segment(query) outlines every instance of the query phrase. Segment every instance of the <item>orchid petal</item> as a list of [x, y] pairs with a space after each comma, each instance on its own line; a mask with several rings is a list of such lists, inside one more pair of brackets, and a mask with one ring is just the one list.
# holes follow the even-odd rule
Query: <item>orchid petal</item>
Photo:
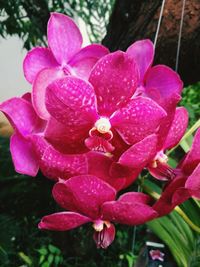
[[24, 75], [28, 82], [33, 83], [37, 75], [42, 69], [47, 68], [55, 68], [59, 66], [54, 57], [50, 49], [41, 47], [36, 47], [29, 51], [26, 56], [23, 63], [23, 67]]
[[73, 68], [73, 70], [77, 75], [79, 77], [83, 79], [88, 80], [92, 67], [94, 66], [99, 59], [109, 53], [109, 50], [105, 47], [103, 45], [95, 44], [91, 44], [93, 45], [89, 45], [83, 48], [76, 54], [73, 57], [68, 64]]
[[63, 154], [53, 148], [42, 136], [36, 135], [32, 137], [32, 142], [34, 146], [34, 148], [37, 154], [40, 159], [40, 167], [44, 175], [54, 180], [58, 180], [58, 178], [67, 179], [72, 176], [82, 174], [88, 173], [87, 159], [85, 154]]
[[73, 229], [91, 221], [90, 218], [89, 218], [78, 213], [70, 212], [58, 212], [60, 213], [55, 213], [50, 215], [44, 216], [38, 226], [40, 230], [41, 229], [44, 229], [56, 231], [65, 231]]
[[35, 112], [31, 104], [27, 101], [22, 98], [20, 98], [14, 97], [16, 98], [11, 98], [11, 99], [4, 102], [0, 105], [0, 109], [6, 116], [10, 122], [13, 127], [13, 128], [17, 129], [22, 136], [26, 136], [33, 132], [33, 131], [37, 126], [40, 122], [40, 121]]
[[155, 156], [157, 152], [157, 135], [155, 134], [151, 134], [153, 135], [148, 136], [139, 142], [135, 144], [132, 146], [122, 154], [119, 160], [119, 163], [125, 166], [132, 168], [139, 169], [143, 169]]
[[166, 115], [166, 113], [157, 103], [152, 100], [148, 98], [140, 97], [136, 97], [131, 100], [125, 107], [120, 109], [114, 113], [110, 120], [111, 124], [118, 132], [124, 140], [129, 144], [133, 144], [140, 141], [147, 136], [157, 131], [160, 124], [162, 120]]
[[109, 157], [104, 154], [96, 152], [90, 151], [92, 152], [87, 153], [88, 167], [88, 174], [96, 176], [109, 184], [118, 191], [122, 189], [125, 182], [125, 175], [123, 176], [117, 177], [114, 175], [110, 175], [110, 169], [113, 162], [112, 158]]
[[50, 117], [47, 124], [44, 135], [47, 140], [58, 150], [61, 152], [68, 154], [81, 153], [88, 151], [84, 144], [85, 134], [81, 135], [80, 136], [80, 131], [75, 132], [71, 135], [70, 136], [66, 126], [66, 125], [59, 122], [57, 120], [52, 117]]
[[193, 173], [192, 172], [200, 162], [200, 129], [198, 129], [194, 137], [192, 146], [186, 157], [183, 162], [182, 166], [182, 170], [186, 173], [189, 174]]
[[145, 204], [149, 204], [151, 200], [151, 197], [143, 193], [137, 192], [129, 192], [124, 194], [119, 197], [118, 201], [127, 202], [137, 202]]
[[45, 106], [45, 95], [47, 86], [55, 80], [58, 79], [62, 78], [66, 76], [62, 70], [57, 68], [58, 69], [54, 68], [55, 69], [44, 69], [39, 72], [33, 84], [32, 99], [33, 105], [39, 117], [43, 119], [49, 119], [50, 116]]
[[141, 169], [132, 169], [128, 167], [127, 167], [115, 162], [113, 162], [112, 166], [111, 164], [110, 173], [111, 177], [115, 178], [116, 182], [118, 181], [118, 184], [120, 181], [120, 185], [119, 183], [118, 187], [114, 186], [118, 191], [122, 189], [126, 188], [132, 184], [138, 177], [141, 171]]
[[153, 67], [152, 67], [147, 74], [146, 78], [145, 85], [146, 94], [153, 99], [159, 104], [163, 107], [166, 105], [169, 105], [168, 101], [173, 102], [175, 101], [177, 97], [181, 92], [183, 87], [183, 83], [177, 73], [168, 67], [164, 65], [157, 65]]
[[200, 199], [200, 163], [199, 163], [192, 173], [188, 178], [186, 182], [185, 187], [190, 191], [192, 196], [197, 198]]
[[54, 198], [58, 203], [58, 204], [67, 209], [72, 209], [73, 204], [73, 211], [79, 212], [91, 218], [96, 219], [100, 216], [100, 208], [102, 204], [106, 201], [115, 200], [116, 191], [108, 184], [101, 180], [95, 176], [89, 175], [82, 175], [80, 176], [75, 176], [64, 182], [60, 182], [55, 185], [53, 189], [53, 194]]
[[153, 206], [154, 209], [158, 212], [159, 216], [163, 216], [171, 212], [175, 207], [177, 205], [177, 201], [176, 203], [177, 199], [179, 202], [178, 204], [180, 204], [185, 201], [187, 200], [188, 196], [180, 194], [179, 196], [179, 200], [178, 200], [177, 196], [175, 197], [173, 203], [173, 198], [176, 193], [177, 192], [181, 193], [180, 189], [184, 188], [186, 178], [184, 177], [177, 177], [169, 183], [162, 193], [160, 198], [158, 200]]
[[49, 146], [45, 151], [42, 158], [40, 162], [40, 166], [43, 172], [44, 173], [50, 178], [55, 179], [53, 180], [58, 180], [58, 178], [65, 179], [67, 179], [72, 176], [77, 175], [83, 174], [87, 173], [87, 163], [86, 156], [83, 154], [73, 154], [69, 155], [60, 153], [51, 146]]
[[180, 107], [176, 109], [176, 111], [175, 116], [170, 128], [164, 145], [164, 149], [169, 149], [177, 145], [183, 136], [187, 128], [188, 122], [188, 114], [187, 110], [183, 107]]
[[92, 70], [90, 75], [89, 80], [94, 87], [97, 96], [98, 110], [101, 115], [109, 116], [117, 109], [125, 105], [125, 104], [130, 98], [132, 96], [136, 89], [138, 81], [138, 71], [135, 63], [128, 55], [120, 51], [118, 51], [105, 56], [99, 60]]
[[65, 15], [58, 13], [53, 12], [48, 22], [47, 30], [48, 42], [50, 49], [51, 49], [54, 56], [58, 62], [62, 65], [62, 64], [66, 64], [80, 49], [82, 44], [82, 37], [80, 32], [77, 26], [73, 20], [69, 17]]
[[12, 157], [16, 172], [32, 176], [36, 176], [38, 172], [39, 169], [38, 160], [35, 153], [34, 152], [32, 145], [30, 141], [25, 139], [25, 138], [18, 133], [16, 133], [12, 135], [10, 142], [10, 149]]
[[46, 105], [47, 109], [52, 116], [59, 122], [65, 125], [65, 130], [73, 141], [85, 139], [88, 135], [89, 131], [94, 125], [95, 122], [98, 117], [96, 110], [96, 98], [92, 86], [84, 81], [74, 77], [67, 77], [61, 80], [57, 80], [48, 86], [46, 93]]
[[156, 211], [154, 210], [148, 205], [139, 202], [135, 202], [111, 201], [109, 202], [105, 202], [102, 207], [102, 212], [104, 220], [106, 220], [123, 224], [131, 225], [135, 225], [142, 224], [155, 218], [157, 215]]
[[144, 78], [145, 74], [151, 65], [152, 65], [154, 56], [154, 47], [152, 42], [148, 39], [145, 40], [137, 41], [130, 46], [127, 50], [126, 53], [131, 57], [134, 59], [138, 66], [140, 75], [140, 83], [142, 83]]

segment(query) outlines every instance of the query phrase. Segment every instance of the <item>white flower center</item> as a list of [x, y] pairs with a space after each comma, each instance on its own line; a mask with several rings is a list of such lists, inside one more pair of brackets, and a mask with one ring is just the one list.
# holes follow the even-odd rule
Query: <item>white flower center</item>
[[103, 134], [107, 133], [109, 132], [111, 128], [111, 123], [110, 125], [109, 119], [105, 118], [100, 118], [100, 119], [96, 121], [95, 126], [95, 127], [97, 130], [99, 132]]

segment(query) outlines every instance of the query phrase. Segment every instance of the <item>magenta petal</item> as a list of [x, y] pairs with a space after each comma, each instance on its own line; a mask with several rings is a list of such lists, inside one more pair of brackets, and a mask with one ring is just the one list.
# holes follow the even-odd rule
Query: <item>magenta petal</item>
[[166, 116], [166, 112], [155, 102], [149, 98], [141, 97], [134, 98], [123, 108], [114, 113], [110, 120], [112, 125], [118, 132], [124, 140], [129, 144], [133, 144], [141, 140], [147, 136], [157, 131], [160, 123], [161, 123], [162, 119]]
[[52, 116], [61, 123], [63, 123], [66, 127], [66, 132], [70, 135], [68, 136], [73, 136], [78, 139], [84, 137], [88, 136], [89, 131], [93, 126], [95, 122], [98, 117], [96, 110], [96, 98], [92, 86], [84, 81], [80, 79], [73, 77], [67, 77], [63, 79], [57, 80], [48, 86], [46, 94], [46, 105], [47, 109]]
[[109, 184], [118, 191], [122, 189], [125, 182], [125, 180], [124, 176], [117, 177], [114, 175], [110, 175], [110, 169], [113, 162], [112, 158], [109, 157], [104, 154], [97, 152], [92, 152], [94, 151], [87, 153], [88, 167], [88, 174], [96, 176]]
[[45, 138], [57, 149], [61, 152], [69, 154], [80, 153], [88, 151], [88, 150], [85, 146], [84, 142], [85, 136], [85, 132], [83, 132], [83, 136], [80, 131], [75, 131], [70, 136], [67, 128], [66, 125], [59, 122], [55, 119], [52, 117], [49, 118], [45, 131]]
[[124, 194], [119, 197], [118, 201], [127, 202], [137, 202], [145, 204], [149, 204], [150, 200], [151, 202], [151, 197], [143, 193], [137, 192], [129, 192]]
[[65, 76], [64, 72], [60, 69], [59, 68], [56, 68], [52, 69], [44, 69], [39, 72], [33, 84], [32, 100], [33, 104], [34, 107], [39, 117], [47, 120], [49, 117], [50, 116], [45, 106], [45, 95], [47, 86], [55, 80], [58, 79], [65, 77]]
[[192, 196], [197, 198], [200, 199], [200, 163], [199, 163], [193, 172], [188, 178], [186, 182], [185, 187], [190, 191]]
[[106, 201], [115, 200], [116, 191], [108, 184], [101, 180], [95, 176], [89, 175], [82, 175], [80, 176], [76, 176], [71, 178], [63, 183], [57, 183], [54, 187], [53, 191], [53, 195], [55, 199], [58, 203], [64, 207], [71, 207], [72, 203], [74, 207], [73, 211], [77, 211], [91, 218], [96, 219], [100, 216], [100, 209], [102, 204]]
[[123, 165], [131, 168], [140, 169], [144, 168], [155, 156], [157, 152], [157, 135], [155, 134], [148, 136], [139, 142], [135, 144], [132, 146], [122, 154], [119, 160], [119, 163]]
[[97, 246], [97, 248], [101, 248], [105, 249], [114, 241], [115, 235], [115, 226], [112, 224], [108, 225], [110, 226], [105, 226], [103, 230], [99, 232], [95, 231], [93, 237], [94, 240]]
[[134, 225], [142, 224], [150, 220], [154, 219], [157, 215], [156, 211], [154, 210], [149, 206], [145, 204], [137, 202], [131, 202], [115, 201], [111, 201], [103, 204], [102, 209], [103, 218], [106, 220], [121, 223], [121, 224]]
[[90, 218], [89, 218], [78, 213], [70, 212], [58, 212], [60, 213], [55, 213], [50, 215], [44, 216], [38, 226], [40, 229], [44, 229], [56, 231], [64, 231], [68, 230], [73, 229], [91, 221]]
[[11, 99], [4, 102], [0, 105], [0, 109], [6, 116], [10, 122], [13, 127], [19, 131], [22, 136], [26, 136], [33, 132], [34, 129], [36, 128], [40, 121], [35, 112], [31, 104], [27, 101], [21, 98], [14, 97], [16, 98], [11, 98]]
[[[161, 105], [161, 102], [168, 101], [172, 101], [171, 98], [174, 98], [178, 93], [178, 96], [181, 92], [183, 87], [183, 83], [177, 73], [168, 67], [164, 65], [159, 65], [152, 67], [147, 74], [145, 84], [146, 82], [146, 87], [145, 89], [148, 96], [153, 98], [157, 102]], [[154, 91], [160, 94], [160, 96], [156, 94], [157, 101], [153, 96], [154, 96]]]
[[192, 146], [186, 157], [183, 162], [182, 167], [183, 171], [187, 174], [191, 174], [192, 172], [196, 167], [199, 164], [200, 160], [200, 129], [198, 129], [194, 137]]
[[188, 114], [187, 110], [183, 107], [180, 107], [176, 109], [175, 116], [174, 118], [168, 134], [163, 148], [165, 149], [169, 149], [177, 145], [183, 136], [187, 128], [188, 122]]
[[86, 80], [88, 80], [91, 70], [98, 60], [102, 57], [109, 53], [109, 50], [105, 47], [103, 45], [95, 44], [91, 44], [93, 45], [89, 45], [83, 48], [75, 55], [73, 57], [68, 64], [71, 66], [77, 75], [77, 76]]
[[100, 114], [103, 115], [109, 116], [117, 109], [125, 105], [126, 101], [129, 100], [135, 91], [138, 84], [138, 71], [135, 63], [128, 55], [121, 51], [117, 51], [106, 56], [99, 60], [92, 70], [89, 80], [94, 87], [97, 97], [98, 109]]
[[37, 47], [35, 48], [34, 48], [30, 51], [27, 54], [24, 60], [23, 65], [24, 75], [28, 82], [29, 81], [31, 83], [34, 81], [37, 75], [42, 69], [47, 68], [54, 68], [59, 66], [54, 57], [50, 49], [41, 47]]
[[53, 12], [55, 13], [51, 13], [51, 16], [48, 22], [47, 32], [48, 40], [49, 47], [51, 48], [52, 52], [57, 60], [60, 64], [66, 64], [72, 57], [75, 54], [80, 50], [82, 43], [82, 37], [80, 32], [77, 26], [73, 20], [69, 17], [65, 15], [58, 13]]
[[152, 42], [148, 39], [145, 40], [137, 41], [130, 46], [127, 50], [127, 54], [134, 59], [138, 66], [139, 71], [140, 75], [140, 83], [142, 83], [144, 78], [145, 74], [149, 68], [152, 64], [154, 56], [154, 46]]
[[69, 155], [60, 153], [51, 146], [49, 146], [45, 151], [42, 158], [40, 163], [42, 171], [50, 178], [56, 179], [57, 178], [67, 179], [72, 176], [87, 173], [87, 162], [85, 154], [73, 154]]
[[11, 137], [10, 144], [10, 149], [12, 157], [16, 172], [32, 176], [36, 176], [39, 169], [38, 159], [37, 158], [35, 153], [34, 152], [31, 142], [27, 140], [22, 136], [18, 133], [16, 133]]
[[[178, 198], [176, 195], [175, 199], [174, 197], [177, 191], [179, 194], [184, 187], [186, 178], [184, 177], [177, 177], [169, 183], [162, 193], [160, 198], [158, 200], [153, 206], [154, 209], [158, 212], [159, 216], [163, 216], [169, 213], [174, 209], [177, 204], [180, 204], [187, 200], [189, 196], [181, 193]], [[176, 202], [178, 199], [179, 203]]]

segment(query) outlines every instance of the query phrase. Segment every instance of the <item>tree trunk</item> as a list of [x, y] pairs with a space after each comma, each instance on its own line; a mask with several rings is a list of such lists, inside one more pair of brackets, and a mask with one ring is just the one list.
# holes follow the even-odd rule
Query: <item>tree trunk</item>
[[[148, 38], [153, 41], [154, 39], [159, 17], [162, 0], [116, 0], [107, 30], [107, 34], [102, 43], [112, 51], [119, 49], [124, 50], [136, 40]], [[200, 0], [193, 0], [191, 1], [186, 1], [183, 26], [178, 72], [186, 85], [194, 83], [200, 80]], [[182, 8], [182, 0], [166, 0], [163, 16], [156, 47], [156, 55], [154, 64], [165, 64], [174, 69], [175, 65], [177, 48], [180, 23]]]

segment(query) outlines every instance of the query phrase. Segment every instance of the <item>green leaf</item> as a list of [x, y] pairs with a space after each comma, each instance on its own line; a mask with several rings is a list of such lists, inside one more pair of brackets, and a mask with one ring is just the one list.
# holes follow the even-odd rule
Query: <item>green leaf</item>
[[47, 255], [48, 254], [48, 250], [45, 248], [43, 247], [37, 250], [41, 255]]

